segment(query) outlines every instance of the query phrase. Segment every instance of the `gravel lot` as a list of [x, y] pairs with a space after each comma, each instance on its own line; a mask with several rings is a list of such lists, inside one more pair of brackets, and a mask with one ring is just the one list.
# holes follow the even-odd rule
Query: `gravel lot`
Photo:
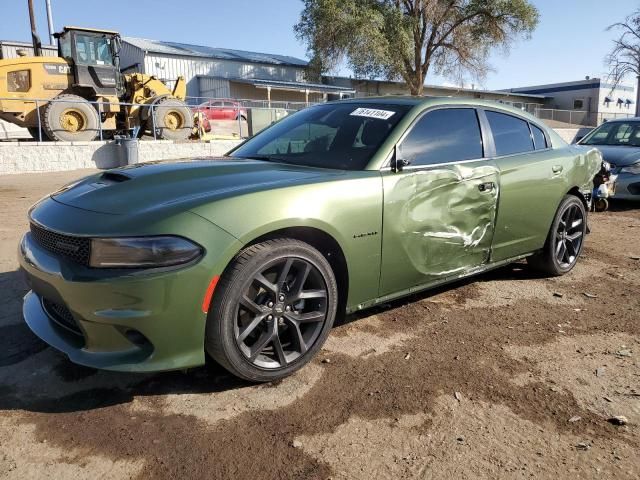
[[[26, 215], [29, 206], [48, 192], [90, 171], [0, 177], [0, 477], [13, 479], [40, 478], [332, 478], [336, 479], [375, 478], [467, 479], [522, 478], [640, 478], [640, 211], [621, 204], [612, 212], [593, 214], [584, 257], [570, 275], [555, 279], [538, 278], [522, 263], [440, 290], [413, 297], [351, 318], [335, 328], [320, 356], [295, 376], [275, 384], [254, 386], [236, 380], [214, 365], [189, 371], [147, 375], [108, 373], [77, 366], [35, 338], [21, 320], [21, 298], [24, 293], [15, 258], [18, 239], [27, 228]], [[625, 415], [629, 424], [617, 427], [606, 420], [613, 415]]]

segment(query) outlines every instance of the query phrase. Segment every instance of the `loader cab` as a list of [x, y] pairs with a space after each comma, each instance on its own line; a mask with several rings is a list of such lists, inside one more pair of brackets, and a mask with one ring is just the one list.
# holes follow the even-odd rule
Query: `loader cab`
[[65, 27], [63, 31], [55, 35], [58, 41], [59, 56], [69, 62], [73, 71], [75, 88], [87, 89], [91, 91], [94, 96], [121, 96], [124, 92], [124, 86], [120, 68], [119, 54], [121, 42], [120, 36], [117, 32], [78, 28], [74, 27]]

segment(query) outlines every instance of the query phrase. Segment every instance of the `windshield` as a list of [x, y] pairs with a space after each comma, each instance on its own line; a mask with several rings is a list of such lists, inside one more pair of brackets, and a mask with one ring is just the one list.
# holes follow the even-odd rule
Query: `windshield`
[[604, 124], [597, 128], [591, 133], [580, 143], [586, 145], [616, 145], [640, 147], [640, 122], [610, 122]]
[[76, 42], [76, 49], [77, 61], [82, 64], [89, 65], [110, 66], [114, 65], [113, 53], [111, 47], [111, 39], [104, 36], [96, 36], [92, 35], [76, 34], [75, 38]]
[[263, 160], [326, 168], [350, 170], [363, 170], [394, 127], [411, 107], [404, 105], [338, 103], [319, 104], [303, 110], [285, 118], [249, 140], [230, 154], [234, 157], [245, 158], [255, 158]]

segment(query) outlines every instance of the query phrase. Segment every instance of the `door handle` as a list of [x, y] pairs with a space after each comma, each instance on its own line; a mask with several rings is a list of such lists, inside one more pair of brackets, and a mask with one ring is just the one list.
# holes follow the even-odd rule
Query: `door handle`
[[558, 174], [562, 172], [563, 170], [563, 166], [561, 165], [555, 165], [552, 167], [552, 171], [554, 174]]
[[495, 186], [494, 182], [486, 182], [484, 183], [478, 184], [478, 188], [480, 192], [487, 192], [492, 191], [495, 187]]

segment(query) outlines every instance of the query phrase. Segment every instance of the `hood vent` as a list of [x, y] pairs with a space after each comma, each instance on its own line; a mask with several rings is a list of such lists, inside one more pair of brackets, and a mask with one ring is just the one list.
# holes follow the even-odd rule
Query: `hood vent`
[[119, 172], [112, 171], [108, 171], [101, 175], [100, 180], [109, 183], [119, 183], [131, 180], [131, 177]]

